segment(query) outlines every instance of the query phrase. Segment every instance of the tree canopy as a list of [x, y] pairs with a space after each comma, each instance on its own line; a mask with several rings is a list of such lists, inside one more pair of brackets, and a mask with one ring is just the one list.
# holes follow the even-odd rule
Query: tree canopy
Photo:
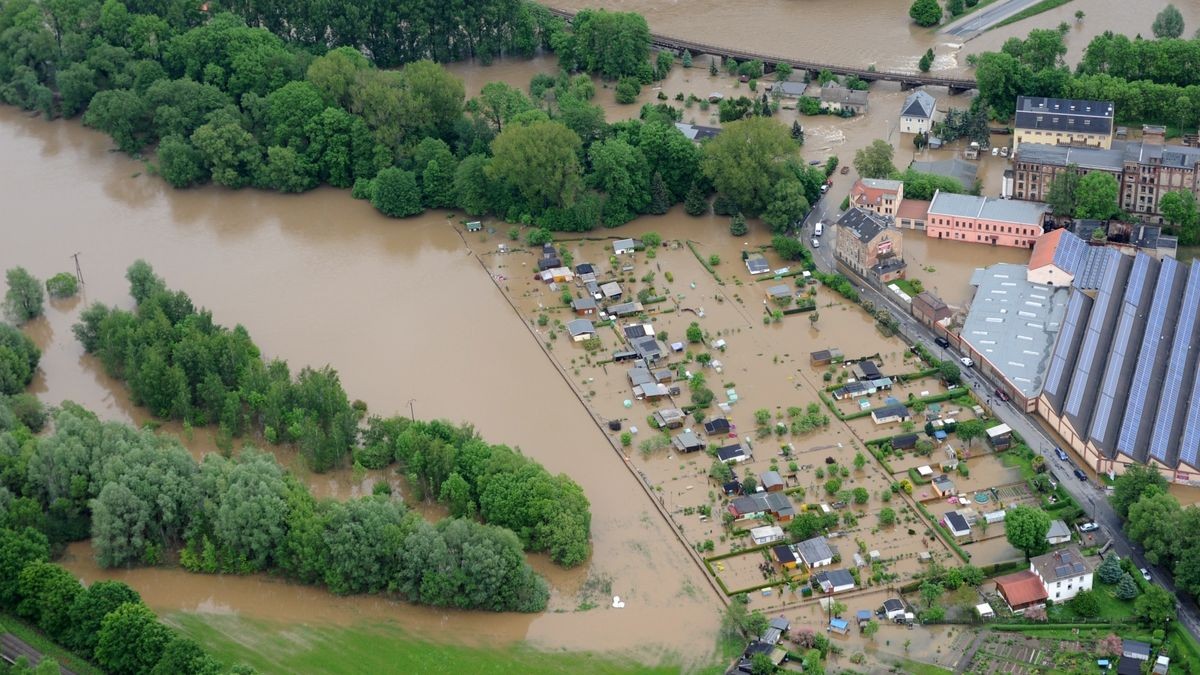
[[1045, 538], [1050, 528], [1051, 518], [1047, 513], [1039, 508], [1022, 505], [1018, 505], [1007, 510], [1005, 518], [1005, 527], [1007, 540], [1014, 547], [1024, 552], [1027, 559], [1045, 552], [1049, 545]]
[[707, 142], [701, 167], [718, 192], [736, 203], [739, 209], [748, 215], [757, 215], [765, 211], [772, 201], [776, 184], [789, 173], [789, 161], [797, 155], [797, 148], [786, 128], [770, 119], [754, 117], [729, 123], [721, 134]]
[[883, 140], [877, 139], [868, 146], [857, 150], [852, 164], [862, 178], [886, 178], [897, 171], [893, 163], [894, 151], [890, 143]]

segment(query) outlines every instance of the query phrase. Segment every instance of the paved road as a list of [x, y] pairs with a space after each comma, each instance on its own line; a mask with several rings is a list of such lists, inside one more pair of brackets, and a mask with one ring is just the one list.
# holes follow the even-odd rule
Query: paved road
[[[25, 657], [31, 666], [35, 666], [43, 660], [41, 653], [11, 633], [2, 633], [0, 637], [0, 660], [13, 665], [18, 658]], [[60, 665], [60, 675], [75, 675], [74, 672]]]
[[959, 21], [953, 22], [942, 29], [942, 33], [967, 40], [990, 28], [995, 24], [1024, 9], [1036, 3], [1039, 0], [1002, 0], [1001, 2], [970, 15]]
[[[1184, 600], [1177, 591], [1169, 574], [1150, 565], [1143, 555], [1141, 548], [1127, 539], [1121, 528], [1121, 521], [1109, 504], [1105, 493], [1094, 480], [1078, 481], [1073, 474], [1074, 464], [1061, 462], [1054, 453], [1056, 442], [1034, 417], [994, 397], [996, 385], [976, 370], [963, 368], [963, 377], [970, 387], [988, 402], [996, 418], [1007, 424], [1022, 437], [1029, 446], [1042, 455], [1064, 487], [1080, 505], [1113, 539], [1113, 550], [1123, 558], [1132, 557], [1136, 567], [1145, 567], [1151, 570], [1153, 581], [1180, 598], [1179, 619], [1192, 634], [1200, 640], [1200, 611], [1193, 600]], [[878, 307], [887, 307], [898, 321], [901, 333], [909, 343], [919, 343], [941, 358], [958, 360], [959, 353], [935, 345], [933, 332], [916, 321], [899, 300], [860, 283], [860, 295]], [[814, 250], [814, 262], [824, 272], [836, 271], [833, 256], [835, 236], [833, 226], [840, 214], [837, 203], [830, 198], [820, 200], [802, 225], [799, 235], [806, 244], [811, 244], [813, 225], [819, 220], [826, 222], [821, 248]]]

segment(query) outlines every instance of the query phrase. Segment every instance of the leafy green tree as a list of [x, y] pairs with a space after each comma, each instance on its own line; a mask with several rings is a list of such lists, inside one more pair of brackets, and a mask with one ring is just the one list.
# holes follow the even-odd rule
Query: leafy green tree
[[588, 153], [594, 171], [588, 176], [588, 182], [591, 187], [602, 190], [607, 194], [603, 219], [606, 226], [616, 226], [632, 220], [638, 213], [645, 211], [651, 202], [649, 169], [645, 158], [640, 150], [619, 138], [594, 143]]
[[983, 571], [979, 568], [973, 565], [967, 564], [961, 568], [964, 583], [972, 587], [977, 587], [983, 583], [984, 577]]
[[1119, 583], [1122, 577], [1125, 573], [1120, 566], [1119, 562], [1113, 554], [1110, 554], [1103, 559], [1101, 564], [1097, 567], [1096, 576], [1101, 582], [1110, 585]]
[[175, 135], [164, 137], [157, 148], [158, 168], [159, 173], [167, 183], [176, 188], [187, 188], [204, 182], [209, 178], [203, 157], [186, 138]]
[[946, 10], [952, 17], [956, 17], [962, 14], [965, 10], [964, 4], [963, 0], [947, 0], [946, 5]]
[[745, 218], [740, 212], [735, 214], [731, 217], [730, 226], [730, 231], [731, 235], [736, 237], [745, 236], [748, 232], [748, 226]]
[[19, 324], [36, 318], [42, 315], [44, 310], [45, 293], [40, 282], [22, 267], [17, 266], [6, 271], [7, 289], [5, 297], [5, 310], [9, 317]]
[[803, 186], [796, 178], [785, 178], [776, 184], [773, 192], [772, 199], [762, 217], [763, 221], [771, 227], [773, 232], [782, 232], [795, 223], [801, 221], [808, 212], [810, 208]]
[[1000, 118], [1008, 118], [1014, 113], [1016, 96], [1032, 89], [1033, 73], [1029, 67], [1007, 52], [986, 52], [979, 55], [976, 62], [975, 72], [980, 94], [980, 100]]
[[951, 360], [943, 360], [937, 362], [936, 366], [939, 372], [939, 377], [950, 386], [957, 386], [961, 381], [961, 372], [959, 366]]
[[929, 72], [934, 61], [935, 57], [933, 50], [930, 47], [919, 60], [918, 67], [921, 72]]
[[936, 601], [940, 598], [945, 591], [944, 587], [940, 583], [927, 579], [920, 584], [919, 593], [926, 607], [932, 607]]
[[1080, 178], [1076, 198], [1076, 204], [1075, 218], [1107, 220], [1115, 215], [1119, 210], [1118, 202], [1119, 186], [1116, 179], [1110, 174], [1102, 172], [1092, 172]]
[[194, 640], [174, 634], [166, 645], [159, 660], [151, 671], [149, 675], [172, 675], [182, 673], [187, 673], [195, 675], [220, 675], [227, 672], [221, 663], [206, 653]]
[[752, 118], [728, 124], [722, 133], [706, 143], [701, 167], [718, 192], [731, 199], [748, 215], [756, 215], [765, 211], [772, 201], [775, 186], [788, 172], [787, 162], [796, 156], [797, 149], [786, 128], [769, 119]]
[[21, 598], [19, 577], [21, 570], [31, 563], [44, 562], [49, 560], [49, 545], [45, 535], [29, 527], [19, 531], [3, 528], [0, 532], [0, 607], [15, 608]]
[[657, 121], [643, 124], [637, 134], [636, 144], [648, 162], [650, 174], [659, 173], [671, 195], [671, 204], [682, 200], [696, 181], [700, 165], [700, 150], [690, 141], [671, 123]]
[[485, 120], [498, 133], [504, 130], [505, 125], [516, 116], [535, 108], [522, 91], [502, 82], [492, 82], [484, 85], [479, 96], [468, 103], [467, 108]]
[[1100, 603], [1095, 591], [1089, 590], [1077, 592], [1075, 597], [1070, 600], [1068, 604], [1071, 609], [1079, 616], [1085, 618], [1093, 618], [1099, 616], [1101, 611]]
[[878, 515], [880, 526], [890, 526], [895, 524], [896, 520], [896, 513], [891, 507], [885, 507], [880, 510]]
[[896, 171], [893, 163], [894, 151], [891, 145], [885, 141], [876, 139], [868, 147], [857, 150], [853, 162], [854, 169], [864, 178], [886, 178]]
[[1180, 38], [1184, 31], [1184, 20], [1179, 10], [1173, 4], [1169, 4], [1157, 14], [1152, 25], [1152, 32], [1156, 38]]
[[209, 122], [197, 128], [191, 137], [191, 143], [202, 159], [215, 184], [233, 188], [238, 188], [250, 185], [258, 174], [262, 163], [262, 149], [255, 137], [240, 125], [238, 121], [227, 116], [216, 116]]
[[282, 192], [297, 193], [311, 189], [317, 185], [316, 169], [305, 156], [291, 147], [271, 146], [267, 151], [266, 163], [263, 168], [264, 176], [263, 183], [273, 189]]
[[96, 663], [109, 672], [131, 675], [150, 672], [158, 662], [171, 638], [171, 631], [157, 621], [155, 614], [142, 603], [126, 603], [115, 609], [101, 621], [95, 652]]
[[1140, 591], [1134, 579], [1129, 573], [1123, 572], [1118, 582], [1114, 593], [1117, 598], [1123, 600], [1131, 600], [1139, 596]]
[[1125, 468], [1125, 472], [1116, 478], [1110, 500], [1113, 510], [1123, 518], [1128, 518], [1131, 506], [1135, 503], [1147, 492], [1155, 489], [1160, 492], [1166, 492], [1168, 484], [1166, 478], [1156, 469], [1150, 465], [1133, 464]]
[[791, 65], [787, 63], [778, 63], [775, 68], [775, 74], [776, 80], [781, 82], [789, 80], [789, 79], [793, 72], [793, 69]]
[[578, 66], [583, 70], [599, 74], [609, 80], [627, 76], [641, 76], [650, 72], [648, 58], [650, 35], [647, 22], [640, 14], [629, 12], [614, 12], [603, 10], [585, 10], [577, 13], [571, 25], [574, 39], [573, 50]]
[[1134, 614], [1142, 621], [1153, 626], [1163, 626], [1167, 621], [1175, 619], [1177, 614], [1175, 597], [1168, 591], [1160, 586], [1151, 584], [1135, 601]]
[[1028, 558], [1044, 553], [1048, 547], [1046, 536], [1049, 530], [1051, 520], [1049, 515], [1039, 508], [1023, 505], [1017, 505], [1007, 511], [1005, 519], [1006, 538], [1013, 547], [1023, 551]]
[[69, 629], [65, 642], [72, 650], [87, 658], [91, 658], [97, 643], [103, 619], [118, 608], [126, 604], [140, 605], [141, 601], [138, 593], [122, 582], [116, 581], [97, 581], [75, 597], [69, 610]]
[[1079, 187], [1081, 179], [1075, 164], [1069, 164], [1066, 168], [1055, 175], [1051, 182], [1047, 197], [1047, 201], [1055, 215], [1072, 217], [1077, 209]]
[[96, 83], [96, 71], [89, 67], [84, 62], [76, 62], [55, 74], [55, 78], [61, 98], [60, 103], [60, 111], [64, 117], [72, 117], [87, 109], [90, 102], [98, 90]]
[[968, 447], [972, 446], [975, 440], [982, 438], [986, 435], [986, 428], [983, 422], [977, 419], [971, 419], [959, 423], [956, 428], [956, 434]]
[[476, 507], [471, 498], [469, 484], [457, 472], [453, 472], [441, 485], [439, 500], [447, 505], [452, 517], [473, 517]]
[[914, 22], [923, 27], [928, 27], [936, 25], [941, 21], [942, 15], [942, 9], [936, 0], [914, 0], [909, 10], [909, 16]]
[[1159, 208], [1165, 220], [1175, 226], [1179, 239], [1180, 244], [1193, 245], [1200, 240], [1200, 213], [1197, 208], [1195, 197], [1190, 190], [1175, 190], [1166, 193], [1160, 199]]
[[420, 192], [415, 175], [411, 172], [392, 167], [382, 170], [375, 176], [371, 202], [380, 212], [392, 217], [406, 217], [419, 214], [423, 211]]
[[55, 640], [61, 640], [71, 627], [70, 609], [78, 595], [84, 590], [72, 574], [60, 566], [45, 562], [34, 561], [27, 564], [21, 571], [17, 579], [18, 595], [21, 599], [17, 609], [19, 615], [33, 622], [44, 632]]
[[673, 199], [660, 173], [654, 172], [651, 177], [649, 189], [650, 191], [650, 202], [647, 208], [648, 213], [656, 215], [662, 215], [667, 213], [673, 204]]
[[113, 89], [96, 93], [92, 98], [83, 117], [84, 124], [109, 134], [117, 144], [119, 149], [128, 153], [134, 153], [144, 146], [143, 134], [146, 127], [146, 111], [141, 97], [135, 92], [125, 89]]
[[698, 184], [693, 183], [686, 196], [684, 204], [685, 212], [689, 215], [693, 217], [707, 215], [710, 208], [706, 197]]
[[1149, 488], [1143, 492], [1141, 497], [1129, 508], [1125, 529], [1130, 538], [1142, 545], [1147, 559], [1153, 564], [1162, 564], [1170, 568], [1180, 553], [1181, 543], [1178, 534], [1181, 527], [1182, 512], [1178, 502], [1174, 497], [1155, 488]]
[[578, 154], [581, 144], [579, 136], [558, 122], [537, 122], [527, 125], [509, 125], [493, 141], [493, 156], [485, 171], [490, 179], [504, 183], [519, 195], [529, 209], [537, 213], [549, 207], [564, 208], [574, 203], [582, 183]]
[[639, 81], [636, 77], [627, 76], [620, 79], [615, 89], [615, 94], [617, 103], [624, 104], [632, 104], [636, 101], [641, 92], [641, 85]]

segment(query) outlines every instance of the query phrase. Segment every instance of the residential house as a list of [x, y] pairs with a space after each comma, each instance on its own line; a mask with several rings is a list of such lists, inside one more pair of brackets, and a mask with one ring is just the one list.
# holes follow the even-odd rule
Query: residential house
[[951, 495], [956, 493], [955, 484], [947, 475], [943, 474], [935, 477], [932, 481], [932, 486], [935, 492], [940, 496], [944, 496]]
[[728, 464], [734, 464], [743, 462], [748, 460], [749, 456], [745, 452], [739, 443], [722, 447], [717, 450], [717, 459]]
[[632, 254], [636, 249], [636, 241], [632, 237], [613, 241], [613, 250], [615, 255]]
[[1051, 523], [1048, 531], [1046, 537], [1047, 542], [1052, 545], [1056, 545], [1068, 543], [1072, 540], [1071, 530], [1065, 522], [1059, 519], [1055, 519]]
[[1046, 208], [1043, 204], [1014, 200], [1003, 200], [941, 192], [939, 189], [935, 194], [928, 211], [925, 231], [927, 236], [933, 238], [1027, 248], [1032, 247], [1037, 237], [1042, 234]]
[[822, 571], [815, 574], [813, 578], [824, 593], [835, 593], [853, 590], [855, 587], [854, 579], [850, 572], [842, 569]]
[[964, 539], [970, 537], [971, 533], [970, 527], [965, 517], [956, 511], [951, 511], [946, 513], [943, 518], [942, 522], [953, 537], [957, 539]]
[[825, 536], [818, 536], [795, 544], [796, 550], [806, 567], [811, 570], [832, 564], [835, 553]]
[[580, 263], [575, 266], [575, 274], [582, 279], [587, 275], [595, 275], [596, 273], [594, 264], [589, 263]]
[[886, 218], [871, 210], [855, 207], [849, 210], [837, 221], [836, 228], [835, 258], [840, 266], [853, 272], [855, 276], [884, 283], [903, 278], [905, 269], [902, 237], [899, 231], [890, 227]]
[[591, 321], [584, 319], [576, 319], [566, 323], [566, 328], [573, 341], [580, 342], [596, 337], [596, 333], [595, 329]]
[[937, 175], [957, 181], [962, 187], [964, 191], [970, 192], [974, 190], [977, 183], [978, 163], [955, 157], [942, 160], [914, 161], [910, 163], [909, 168], [920, 173]]
[[1112, 101], [1096, 101], [1024, 96], [1018, 96], [1013, 131], [1013, 149], [1019, 149], [1023, 143], [1041, 143], [1055, 145], [1069, 145], [1089, 147], [1109, 148], [1112, 144], [1114, 127], [1114, 105]]
[[581, 317], [593, 315], [597, 312], [598, 306], [594, 298], [588, 297], [576, 298], [572, 300], [572, 307], [576, 315]]
[[922, 90], [916, 90], [907, 97], [901, 109], [899, 129], [901, 133], [917, 134], [931, 132], [936, 119], [936, 102], [933, 96]]
[[789, 499], [783, 493], [755, 493], [750, 495], [736, 498], [729, 504], [728, 509], [734, 516], [736, 520], [743, 520], [757, 518], [769, 513], [779, 522], [788, 522], [794, 517], [795, 511]]
[[681, 433], [672, 438], [672, 444], [677, 451], [683, 453], [689, 453], [699, 451], [704, 449], [705, 443], [693, 432], [689, 430]]
[[865, 178], [859, 178], [850, 189], [850, 205], [872, 211], [880, 215], [890, 218], [894, 218], [903, 200], [904, 186], [903, 181]]
[[716, 127], [700, 126], [686, 123], [676, 122], [675, 127], [689, 139], [696, 143], [718, 136], [722, 129]]
[[755, 275], [767, 273], [771, 271], [769, 263], [763, 255], [758, 253], [754, 253], [745, 258], [745, 263], [748, 270], [751, 275]]
[[768, 492], [780, 492], [784, 490], [785, 484], [784, 480], [778, 472], [769, 470], [760, 474], [758, 485]]
[[750, 529], [750, 535], [755, 545], [761, 545], [777, 541], [781, 541], [784, 537], [784, 531], [779, 525], [772, 525], [770, 526], [761, 526]]
[[771, 286], [766, 289], [766, 295], [767, 299], [776, 302], [786, 302], [791, 300], [793, 293], [793, 288], [785, 283]]
[[619, 300], [622, 296], [622, 290], [619, 284], [616, 281], [600, 284], [600, 290], [604, 300], [609, 301], [614, 301]]
[[784, 569], [796, 569], [798, 565], [797, 555], [795, 550], [792, 546], [782, 545], [772, 547], [772, 555], [775, 561]]
[[703, 425], [705, 433], [710, 436], [723, 435], [730, 433], [732, 427], [728, 419], [722, 417], [707, 420]]
[[1077, 546], [1070, 546], [1030, 559], [1030, 571], [1037, 575], [1045, 587], [1049, 595], [1056, 603], [1071, 599], [1079, 592], [1092, 589], [1093, 581], [1093, 567], [1082, 555]]
[[868, 92], [864, 90], [853, 90], [831, 82], [823, 86], [820, 93], [821, 106], [832, 112], [838, 112], [847, 111], [855, 115], [865, 114], [868, 109]]
[[753, 494], [734, 498], [726, 509], [734, 516], [735, 521], [739, 521], [759, 518], [766, 514], [767, 506], [764, 500], [758, 498], [758, 494]]
[[871, 416], [876, 425], [894, 422], [903, 422], [911, 419], [911, 415], [907, 407], [901, 404], [893, 404], [871, 410]]
[[1048, 597], [1047, 592], [1040, 578], [1034, 573], [1028, 570], [1024, 570], [1019, 572], [995, 578], [994, 582], [999, 594], [1009, 606], [1013, 613], [1022, 614], [1029, 608], [1043, 606]]
[[931, 326], [950, 317], [952, 313], [948, 305], [939, 298], [928, 291], [923, 291], [913, 298], [910, 308], [912, 313], [916, 319], [926, 326]]
[[894, 223], [897, 228], [925, 230], [928, 209], [932, 201], [926, 200], [903, 199], [897, 209]]
[[904, 617], [906, 610], [905, 606], [902, 600], [894, 598], [889, 598], [883, 602], [882, 610], [886, 619], [893, 620]]
[[679, 409], [675, 408], [667, 408], [658, 410], [651, 414], [660, 428], [672, 429], [682, 427], [686, 418], [686, 413]]
[[797, 103], [807, 90], [808, 85], [803, 82], [784, 81], [774, 84], [772, 90], [772, 95], [777, 97], [782, 100]]

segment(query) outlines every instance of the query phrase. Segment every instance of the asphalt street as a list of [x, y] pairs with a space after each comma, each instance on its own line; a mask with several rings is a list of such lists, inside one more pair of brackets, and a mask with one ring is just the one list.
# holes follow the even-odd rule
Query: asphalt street
[[[1200, 613], [1195, 602], [1177, 592], [1169, 573], [1151, 566], [1144, 557], [1140, 548], [1125, 537], [1120, 520], [1109, 504], [1103, 489], [1096, 480], [1079, 481], [1073, 474], [1075, 464], [1061, 462], [1053, 451], [1057, 443], [1034, 417], [997, 398], [993, 393], [998, 387], [973, 368], [962, 368], [963, 378], [973, 390], [988, 400], [994, 416], [1008, 425], [1022, 437], [1028, 445], [1045, 458], [1046, 464], [1076, 501], [1107, 533], [1113, 541], [1112, 549], [1122, 558], [1132, 557], [1136, 567], [1150, 569], [1154, 583], [1175, 594], [1180, 604], [1179, 619], [1192, 634], [1200, 639]], [[879, 307], [886, 307], [897, 320], [903, 337], [911, 344], [922, 344], [934, 354], [955, 361], [962, 355], [952, 349], [944, 349], [936, 345], [933, 332], [915, 320], [900, 301], [852, 278], [859, 287], [861, 296]], [[825, 223], [821, 246], [813, 250], [815, 265], [824, 272], [837, 272], [834, 262], [835, 222], [841, 214], [833, 198], [822, 198], [802, 224], [798, 236], [811, 249], [815, 222], [821, 221]]]
[[952, 23], [941, 32], [945, 34], [967, 39], [991, 27], [996, 23], [1034, 4], [1037, 0], [1005, 0], [968, 16], [964, 21], [957, 23]]

